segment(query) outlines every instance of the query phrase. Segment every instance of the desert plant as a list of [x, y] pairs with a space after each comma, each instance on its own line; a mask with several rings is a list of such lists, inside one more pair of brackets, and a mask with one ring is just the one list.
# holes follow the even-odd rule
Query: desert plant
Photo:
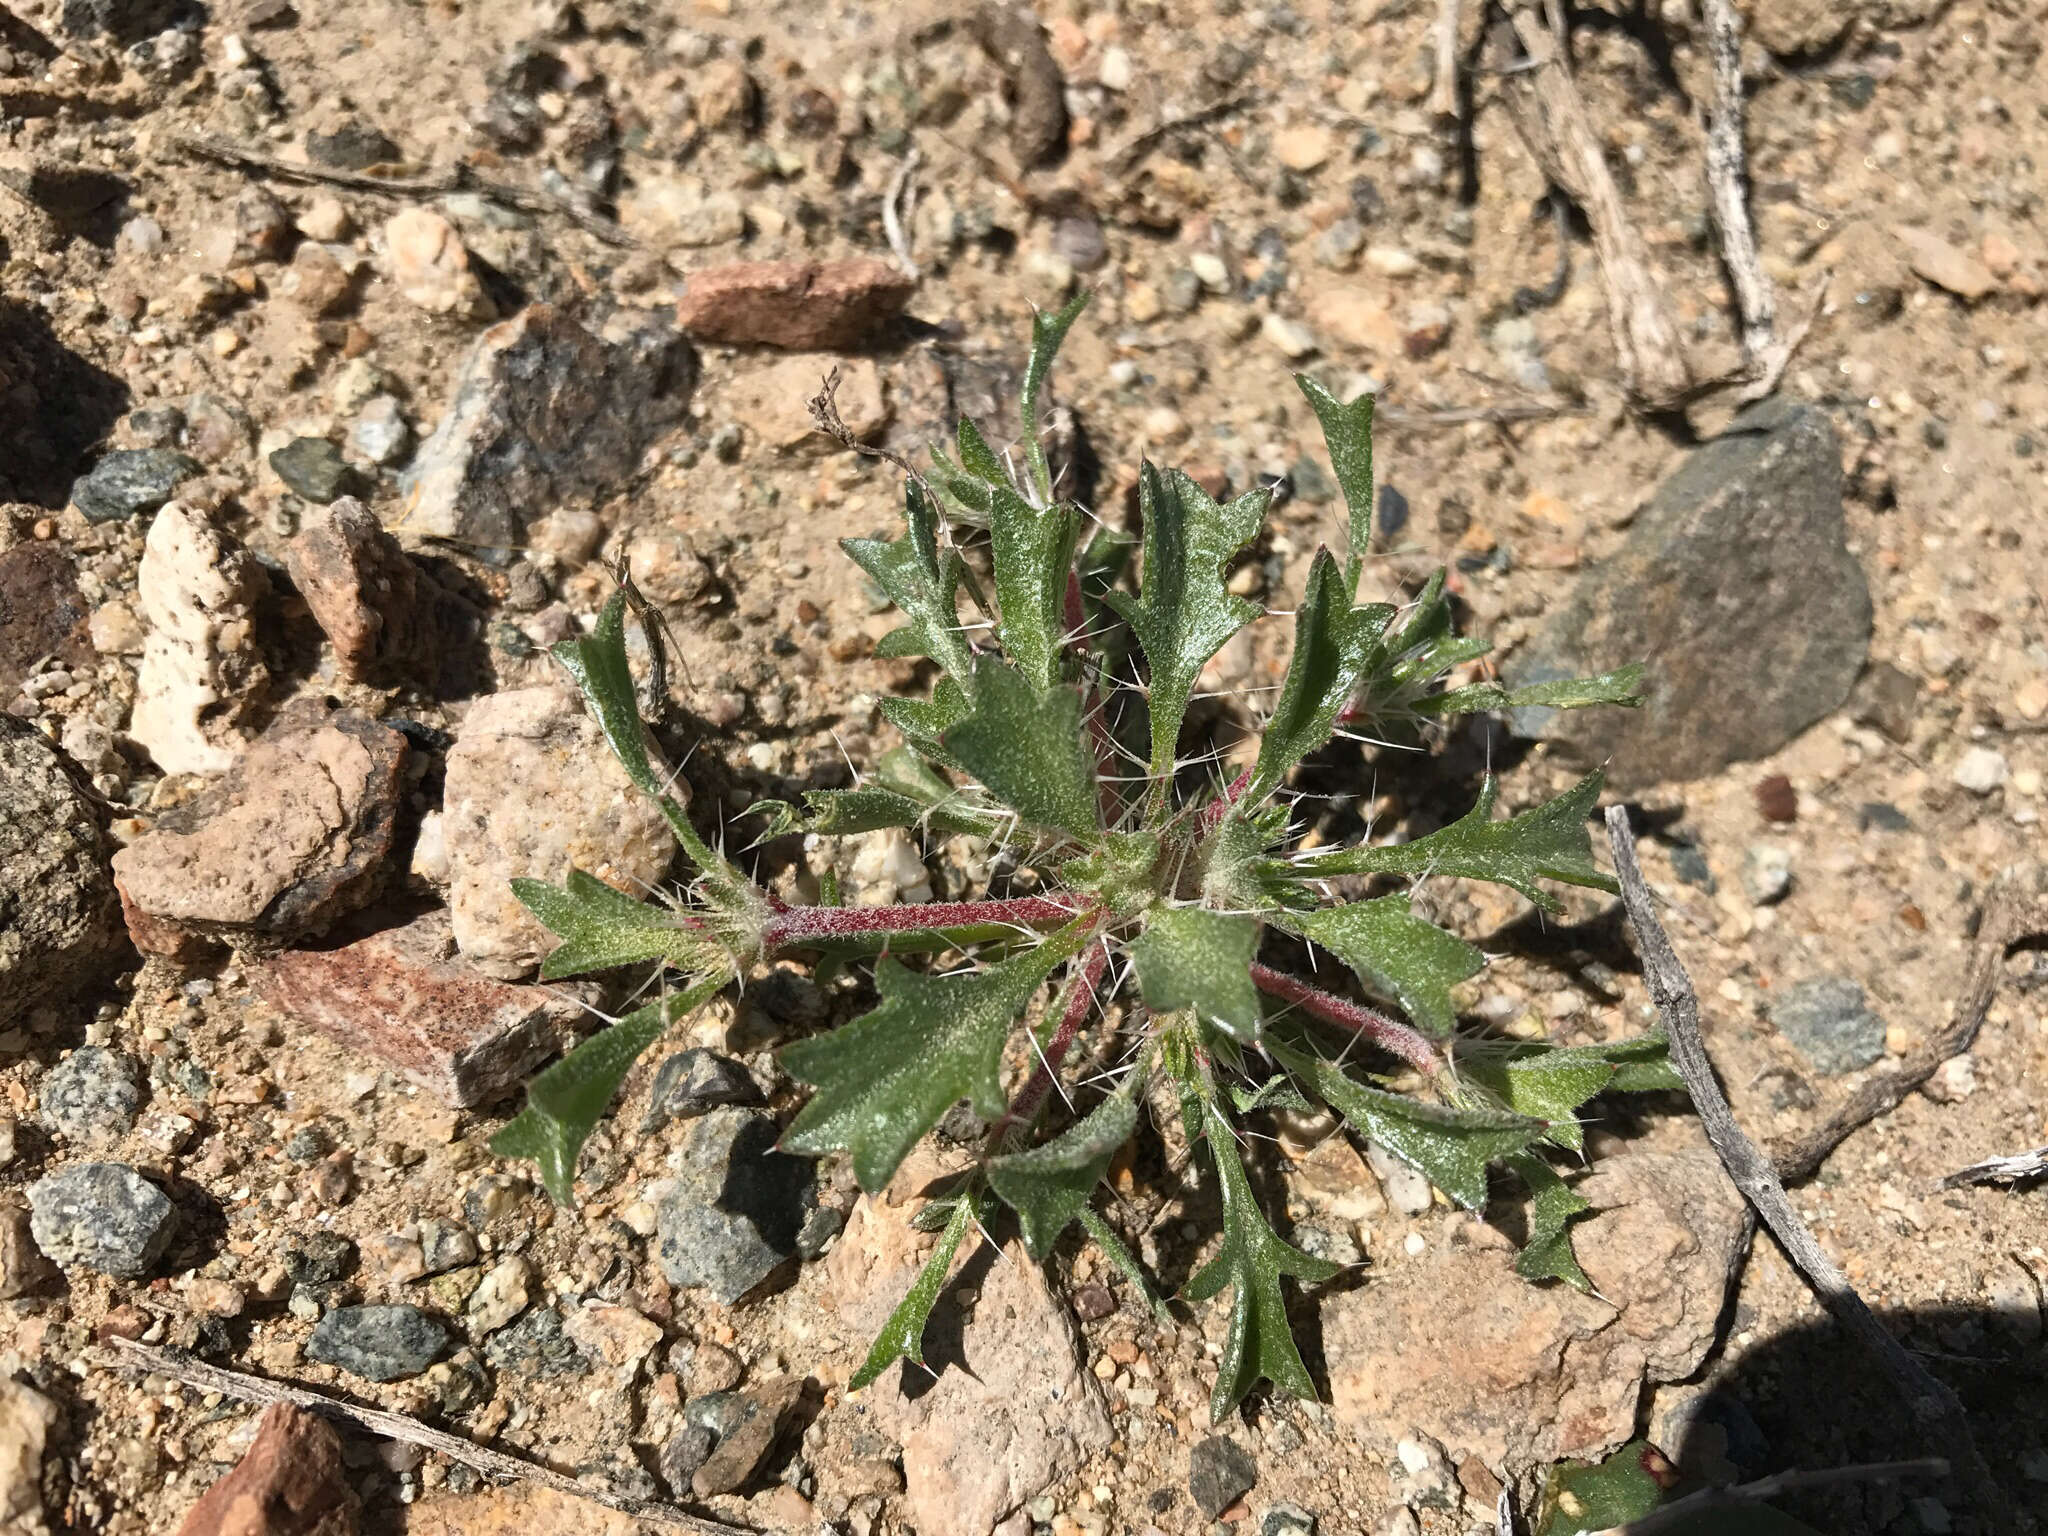
[[[628, 774], [660, 804], [696, 871], [689, 891], [649, 904], [578, 872], [561, 888], [523, 880], [517, 895], [561, 941], [543, 968], [551, 978], [651, 961], [673, 975], [675, 991], [614, 1023], [532, 1082], [527, 1107], [492, 1142], [500, 1154], [535, 1159], [554, 1196], [568, 1202], [577, 1155], [632, 1062], [675, 1019], [778, 956], [874, 960], [875, 1007], [852, 1023], [784, 1047], [781, 1066], [813, 1091], [782, 1140], [801, 1154], [845, 1153], [863, 1190], [881, 1189], [919, 1139], [962, 1099], [992, 1125], [975, 1164], [922, 1213], [944, 1236], [853, 1382], [863, 1386], [900, 1357], [919, 1361], [922, 1327], [969, 1225], [1007, 1205], [1037, 1258], [1077, 1222], [1137, 1286], [1142, 1271], [1093, 1203], [1097, 1185], [1163, 1079], [1190, 1146], [1205, 1149], [1222, 1197], [1221, 1246], [1182, 1291], [1193, 1302], [1232, 1290], [1229, 1330], [1211, 1408], [1221, 1418], [1262, 1378], [1298, 1395], [1314, 1392], [1286, 1320], [1281, 1278], [1327, 1280], [1336, 1267], [1285, 1242], [1258, 1208], [1238, 1126], [1246, 1113], [1321, 1104], [1421, 1171], [1458, 1206], [1481, 1207], [1496, 1163], [1519, 1178], [1533, 1200], [1523, 1273], [1584, 1285], [1565, 1230], [1581, 1202], [1543, 1154], [1582, 1149], [1578, 1109], [1601, 1090], [1677, 1087], [1657, 1038], [1565, 1049], [1459, 1031], [1452, 989], [1483, 969], [1481, 952], [1416, 914], [1405, 889], [1345, 899], [1336, 887], [1443, 875], [1501, 882], [1556, 911], [1545, 881], [1612, 889], [1593, 863], [1586, 822], [1602, 785], [1596, 773], [1550, 804], [1498, 820], [1491, 778], [1463, 819], [1408, 843], [1302, 847], [1290, 813], [1289, 776], [1342, 727], [1410, 730], [1469, 711], [1632, 702], [1637, 670], [1513, 691], [1487, 680], [1447, 689], [1445, 675], [1488, 649], [1455, 633], [1441, 574], [1407, 608], [1355, 602], [1373, 498], [1370, 394], [1346, 404], [1303, 377], [1351, 515], [1347, 558], [1319, 549], [1293, 617], [1293, 655], [1250, 766], [1228, 780], [1180, 754], [1196, 680], [1224, 643], [1263, 611], [1227, 587], [1225, 567], [1259, 535], [1268, 488], [1220, 504], [1184, 473], [1141, 466], [1142, 545], [1086, 527], [1081, 510], [1058, 496], [1038, 434], [1042, 385], [1079, 302], [1034, 320], [1015, 477], [969, 420], [927, 474], [907, 474], [902, 537], [847, 540], [846, 551], [905, 615], [880, 652], [928, 660], [936, 676], [928, 695], [881, 701], [905, 745], [882, 756], [864, 783], [765, 806], [768, 832], [849, 836], [892, 827], [985, 839], [1018, 854], [1034, 887], [973, 901], [891, 906], [785, 905], [756, 886], [696, 831], [650, 759], [626, 654], [627, 592], [612, 598], [590, 634], [555, 648]], [[1260, 960], [1273, 934], [1321, 948], [1405, 1020]], [[1117, 1022], [1074, 1069], [1076, 1040], [1126, 991]]]

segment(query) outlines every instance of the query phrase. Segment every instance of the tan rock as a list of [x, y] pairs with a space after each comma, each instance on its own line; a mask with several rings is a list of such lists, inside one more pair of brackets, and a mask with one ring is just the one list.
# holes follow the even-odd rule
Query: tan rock
[[[448, 755], [444, 795], [444, 831], [450, 866], [450, 902], [455, 940], [464, 955], [488, 974], [509, 978], [525, 975], [556, 942], [512, 894], [510, 880], [523, 876], [559, 884], [576, 868], [641, 897], [666, 873], [674, 853], [674, 842], [654, 802], [630, 782], [575, 696], [563, 688], [543, 687], [493, 695], [472, 706]], [[673, 793], [686, 799], [687, 789], [677, 780]]]
[[1297, 172], [1309, 172], [1322, 165], [1331, 156], [1332, 140], [1329, 130], [1319, 125], [1307, 124], [1282, 130], [1274, 136], [1272, 146], [1274, 155], [1284, 167]]
[[1908, 264], [1916, 274], [1969, 302], [1974, 302], [1996, 289], [1998, 283], [1986, 265], [1930, 232], [1904, 225], [1894, 226], [1894, 238], [1902, 249]]
[[1431, 1242], [1419, 1258], [1388, 1268], [1371, 1288], [1332, 1296], [1323, 1306], [1323, 1340], [1338, 1421], [1376, 1448], [1414, 1429], [1493, 1466], [1601, 1456], [1631, 1438], [1642, 1383], [1683, 1379], [1710, 1349], [1729, 1274], [1742, 1246], [1742, 1206], [1709, 1150], [1699, 1147], [1676, 1153], [1634, 1152], [1609, 1159], [1578, 1185], [1597, 1210], [1572, 1228], [1579, 1258], [1600, 1299], [1559, 1286], [1537, 1287], [1513, 1272], [1511, 1252], [1492, 1243]]
[[283, 291], [311, 315], [321, 317], [334, 315], [348, 308], [354, 300], [353, 277], [332, 252], [316, 241], [308, 240], [299, 244], [282, 284]]
[[1311, 290], [1306, 299], [1308, 318], [1318, 333], [1343, 344], [1389, 359], [1403, 355], [1405, 344], [1404, 330], [1391, 311], [1357, 286], [1349, 284], [1323, 284]]
[[490, 320], [497, 310], [471, 266], [471, 258], [455, 227], [442, 215], [426, 208], [415, 207], [403, 210], [384, 225], [383, 242], [391, 279], [403, 297], [428, 313], [463, 320]]
[[879, 368], [866, 358], [841, 359], [829, 354], [808, 353], [775, 360], [764, 367], [741, 375], [728, 386], [723, 398], [732, 415], [768, 445], [785, 451], [806, 446], [823, 452], [835, 447], [833, 439], [818, 431], [809, 411], [809, 401], [820, 393], [829, 374], [839, 373], [834, 403], [844, 424], [858, 441], [871, 441], [887, 423], [890, 412]]
[[346, 1479], [339, 1434], [323, 1419], [290, 1405], [278, 1404], [266, 1409], [256, 1438], [233, 1469], [212, 1486], [191, 1509], [178, 1529], [178, 1536], [352, 1536], [358, 1529], [359, 1500]]
[[49, 1530], [41, 1495], [41, 1471], [48, 1439], [60, 1421], [60, 1411], [55, 1403], [28, 1385], [0, 1376], [0, 1530], [11, 1536], [45, 1536]]
[[797, 350], [841, 350], [860, 344], [898, 315], [916, 287], [914, 281], [890, 264], [872, 258], [819, 263], [788, 261], [739, 262], [699, 270], [689, 276], [686, 292], [678, 307], [678, 323], [698, 340], [739, 345], [765, 345]]
[[1992, 275], [2002, 281], [2011, 278], [2018, 269], [2021, 261], [2021, 253], [2013, 241], [2001, 232], [1994, 230], [1986, 233], [1980, 246], [1980, 255], [1984, 265]]

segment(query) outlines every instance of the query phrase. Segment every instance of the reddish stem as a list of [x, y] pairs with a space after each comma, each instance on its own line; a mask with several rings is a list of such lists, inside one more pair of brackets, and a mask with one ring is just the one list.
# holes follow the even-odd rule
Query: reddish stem
[[1074, 978], [1074, 984], [1054, 1035], [1046, 1044], [1041, 1061], [1018, 1094], [1002, 1123], [994, 1129], [998, 1136], [1011, 1125], [1028, 1123], [1037, 1113], [1051, 1089], [1064, 1058], [1092, 1010], [1098, 986], [1109, 960], [1109, 947], [1099, 940], [1093, 942]]
[[773, 915], [762, 930], [762, 946], [769, 950], [883, 934], [918, 933], [994, 925], [1056, 927], [1072, 921], [1079, 913], [1073, 908], [1039, 897], [969, 902], [909, 904], [855, 908], [802, 906]]
[[1253, 770], [1248, 768], [1227, 786], [1223, 794], [1204, 808], [1201, 829], [1203, 833], [1211, 832], [1231, 807], [1244, 795], [1250, 784]]
[[1295, 1006], [1321, 1020], [1355, 1032], [1431, 1075], [1439, 1070], [1440, 1062], [1432, 1042], [1415, 1030], [1366, 1007], [1324, 991], [1287, 974], [1253, 962], [1249, 973], [1258, 990]]

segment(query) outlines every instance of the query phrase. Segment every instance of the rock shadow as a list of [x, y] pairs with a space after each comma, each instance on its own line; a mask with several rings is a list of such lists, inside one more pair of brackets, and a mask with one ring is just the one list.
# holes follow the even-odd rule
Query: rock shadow
[[9, 381], [10, 408], [0, 420], [0, 501], [24, 502], [54, 510], [67, 504], [84, 455], [105, 438], [130, 405], [130, 392], [124, 382], [65, 347], [40, 309], [14, 300], [0, 298], [0, 377]]

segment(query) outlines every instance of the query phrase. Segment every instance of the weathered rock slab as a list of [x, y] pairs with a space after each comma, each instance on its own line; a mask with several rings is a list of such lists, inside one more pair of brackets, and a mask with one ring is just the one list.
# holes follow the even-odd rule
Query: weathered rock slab
[[178, 1536], [350, 1536], [358, 1530], [359, 1499], [345, 1476], [340, 1436], [325, 1420], [285, 1403], [266, 1409], [256, 1437], [237, 1464], [199, 1499], [178, 1528]]
[[1620, 551], [1581, 578], [1569, 598], [1505, 672], [1518, 685], [1601, 672], [1636, 660], [1649, 664], [1641, 709], [1519, 710], [1511, 721], [1518, 734], [1553, 742], [1589, 765], [1606, 762], [1618, 788], [1705, 777], [1732, 763], [1768, 755], [1841, 706], [1864, 665], [1871, 633], [1872, 606], [1864, 571], [1845, 545], [1839, 448], [1834, 428], [1823, 412], [1777, 398], [1748, 409], [1722, 436], [1694, 451], [1638, 517]]
[[732, 345], [765, 345], [799, 351], [833, 351], [852, 348], [870, 339], [901, 311], [915, 289], [914, 281], [888, 263], [868, 258], [829, 262], [742, 261], [691, 272], [678, 309], [678, 323], [697, 340]]

